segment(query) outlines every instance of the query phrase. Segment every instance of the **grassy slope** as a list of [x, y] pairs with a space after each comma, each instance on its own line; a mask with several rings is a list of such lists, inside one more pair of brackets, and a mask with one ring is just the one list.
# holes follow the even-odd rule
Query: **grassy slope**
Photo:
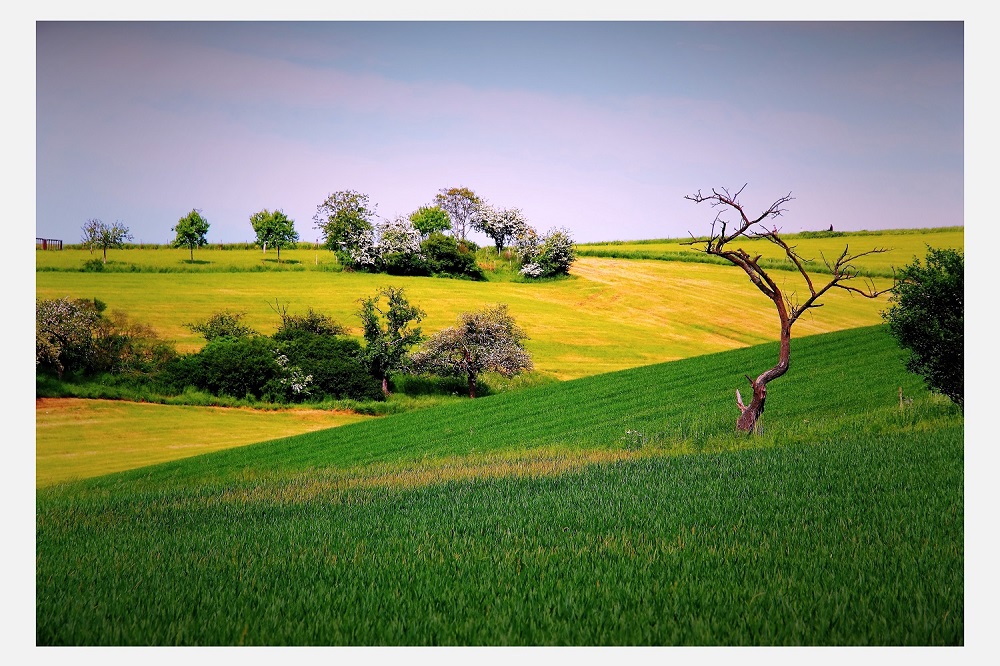
[[[899, 351], [880, 328], [872, 328], [794, 340], [792, 371], [770, 387], [765, 437], [753, 440], [732, 435], [734, 390], [743, 375], [774, 363], [773, 344], [500, 395], [462, 405], [424, 410], [198, 457], [37, 493], [37, 641], [42, 644], [963, 644], [963, 428], [960, 413], [930, 396], [902, 367]], [[915, 401], [900, 411], [897, 389]]]

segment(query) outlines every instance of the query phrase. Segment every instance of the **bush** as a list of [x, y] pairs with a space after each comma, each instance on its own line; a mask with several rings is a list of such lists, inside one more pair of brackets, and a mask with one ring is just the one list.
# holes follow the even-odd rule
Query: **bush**
[[529, 228], [518, 236], [515, 247], [522, 266], [520, 273], [525, 277], [538, 278], [567, 275], [572, 264], [576, 259], [574, 242], [568, 230], [564, 228], [552, 228], [540, 238], [533, 229]]
[[328, 316], [309, 308], [305, 315], [292, 315], [282, 312], [280, 325], [273, 337], [276, 341], [283, 341], [292, 340], [303, 334], [336, 336], [346, 333], [345, 327]]
[[218, 395], [226, 395], [238, 398], [249, 396], [259, 399], [265, 394], [265, 387], [271, 380], [280, 378], [280, 370], [274, 355], [275, 342], [266, 337], [252, 337], [238, 338], [224, 336], [211, 339], [200, 352], [177, 359], [166, 369], [169, 383], [178, 391], [190, 386]]
[[204, 322], [186, 324], [187, 328], [202, 335], [209, 342], [223, 337], [244, 338], [256, 335], [256, 331], [241, 322], [246, 313], [240, 312], [232, 312], [225, 310], [214, 314]]
[[327, 396], [334, 399], [350, 398], [357, 400], [385, 400], [379, 382], [371, 375], [362, 359], [362, 347], [357, 340], [326, 335], [302, 333], [279, 347], [280, 352], [286, 355], [290, 364], [301, 368], [311, 376], [311, 396], [318, 397]]
[[899, 272], [890, 300], [891, 307], [882, 314], [888, 324], [890, 332], [902, 348], [910, 351], [906, 369], [923, 376], [928, 387], [947, 396], [961, 407], [964, 403], [964, 358], [963, 354], [964, 314], [964, 257], [961, 251], [949, 249], [934, 249], [929, 246], [925, 266], [917, 259]]
[[288, 330], [281, 340], [263, 336], [239, 338], [221, 337], [212, 340], [199, 352], [175, 360], [167, 368], [164, 381], [172, 390], [182, 391], [189, 386], [215, 395], [281, 402], [298, 402], [324, 399], [384, 400], [379, 383], [374, 379], [361, 359], [362, 346], [353, 339], [300, 330]]
[[421, 251], [426, 257], [426, 261], [431, 273], [447, 275], [458, 277], [466, 277], [477, 280], [485, 279], [483, 272], [476, 262], [475, 257], [476, 250], [475, 245], [467, 241], [460, 244], [455, 238], [439, 233], [432, 233], [421, 244]]
[[382, 255], [380, 265], [381, 269], [385, 272], [391, 275], [404, 276], [430, 276], [432, 271], [426, 259], [418, 254], [407, 252], [393, 252]]

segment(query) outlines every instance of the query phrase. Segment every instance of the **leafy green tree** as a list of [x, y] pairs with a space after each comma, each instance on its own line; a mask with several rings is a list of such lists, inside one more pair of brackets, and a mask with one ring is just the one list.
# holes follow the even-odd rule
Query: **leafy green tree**
[[423, 238], [427, 238], [431, 233], [447, 231], [451, 228], [451, 222], [448, 213], [443, 210], [440, 206], [421, 206], [418, 210], [412, 213], [409, 218], [414, 227], [420, 232]]
[[97, 248], [101, 248], [103, 252], [103, 264], [107, 262], [106, 255], [108, 248], [122, 248], [125, 242], [132, 240], [132, 236], [127, 226], [118, 221], [110, 225], [98, 219], [89, 219], [82, 228], [83, 234], [80, 242], [92, 252]]
[[179, 219], [178, 223], [171, 229], [177, 234], [172, 243], [172, 247], [189, 247], [191, 261], [193, 261], [193, 248], [207, 245], [206, 235], [209, 229], [209, 223], [196, 208], [186, 215]]
[[448, 214], [453, 232], [456, 237], [464, 241], [473, 216], [481, 200], [471, 189], [464, 187], [454, 187], [450, 188], [442, 188], [435, 197], [435, 204]]
[[[385, 395], [389, 394], [388, 382], [391, 374], [400, 370], [408, 349], [423, 339], [421, 328], [412, 325], [421, 322], [426, 313], [421, 309], [410, 304], [406, 298], [403, 289], [389, 286], [379, 289], [374, 296], [359, 300], [360, 306], [358, 313], [363, 325], [363, 334], [366, 344], [364, 354], [373, 376], [382, 380], [382, 390]], [[383, 296], [386, 300], [385, 305], [380, 301]]]
[[282, 247], [294, 248], [296, 243], [299, 239], [299, 235], [294, 229], [294, 220], [290, 219], [280, 210], [271, 211], [263, 209], [250, 216], [250, 223], [256, 235], [256, 243], [265, 253], [268, 246], [274, 247], [277, 251], [277, 260], [280, 264], [280, 251]]
[[506, 304], [500, 304], [475, 312], [461, 313], [457, 326], [444, 329], [433, 335], [409, 360], [409, 368], [418, 373], [424, 372], [444, 376], [464, 376], [467, 380], [470, 398], [476, 398], [478, 376], [484, 372], [497, 372], [508, 377], [533, 368], [530, 356], [521, 343], [528, 337], [509, 313]]
[[375, 208], [370, 203], [368, 195], [351, 190], [343, 190], [329, 195], [326, 200], [317, 207], [317, 211], [313, 218], [317, 228], [323, 234], [325, 247], [337, 253], [339, 258], [349, 263], [366, 264], [366, 253], [374, 247], [374, 226]]
[[964, 256], [961, 251], [950, 249], [936, 249], [929, 246], [924, 265], [918, 258], [901, 270], [897, 276], [890, 299], [890, 306], [882, 315], [898, 344], [910, 353], [907, 363], [908, 370], [921, 375], [929, 388], [947, 396], [957, 405], [964, 406]]
[[161, 340], [151, 327], [131, 320], [122, 312], [112, 312], [110, 317], [104, 317], [105, 304], [97, 299], [92, 300], [61, 298], [36, 301], [36, 369], [43, 371], [54, 371], [60, 379], [66, 371], [90, 373], [99, 372], [121, 373], [154, 372], [177, 354], [169, 344]]

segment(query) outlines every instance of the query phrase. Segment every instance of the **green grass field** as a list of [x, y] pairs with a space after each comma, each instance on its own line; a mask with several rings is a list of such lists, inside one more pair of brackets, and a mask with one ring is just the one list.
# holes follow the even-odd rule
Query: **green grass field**
[[36, 505], [36, 640], [39, 645], [522, 645], [962, 645], [964, 641], [963, 422], [961, 411], [923, 389], [920, 379], [904, 371], [900, 351], [880, 326], [793, 339], [792, 369], [770, 387], [763, 437], [736, 436], [733, 390], [777, 357], [773, 343], [585, 378], [377, 419], [39, 490]]

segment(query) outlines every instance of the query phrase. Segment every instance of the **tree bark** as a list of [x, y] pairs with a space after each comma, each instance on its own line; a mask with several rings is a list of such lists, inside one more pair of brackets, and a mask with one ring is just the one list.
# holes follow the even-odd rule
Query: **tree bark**
[[476, 376], [475, 374], [470, 372], [468, 375], [468, 379], [469, 397], [473, 400], [476, 396], [476, 391], [477, 387]]
[[390, 392], [388, 386], [388, 381], [387, 376], [384, 375], [382, 379], [382, 391], [385, 396], [389, 396]]
[[746, 432], [760, 433], [759, 420], [764, 411], [766, 399], [766, 386], [768, 382], [781, 376], [788, 370], [790, 357], [790, 326], [787, 315], [782, 307], [779, 307], [779, 315], [782, 320], [779, 360], [775, 366], [761, 374], [755, 380], [747, 377], [750, 382], [752, 390], [752, 397], [749, 405], [744, 405], [739, 390], [736, 391], [737, 405], [741, 412], [737, 422], [737, 430]]

